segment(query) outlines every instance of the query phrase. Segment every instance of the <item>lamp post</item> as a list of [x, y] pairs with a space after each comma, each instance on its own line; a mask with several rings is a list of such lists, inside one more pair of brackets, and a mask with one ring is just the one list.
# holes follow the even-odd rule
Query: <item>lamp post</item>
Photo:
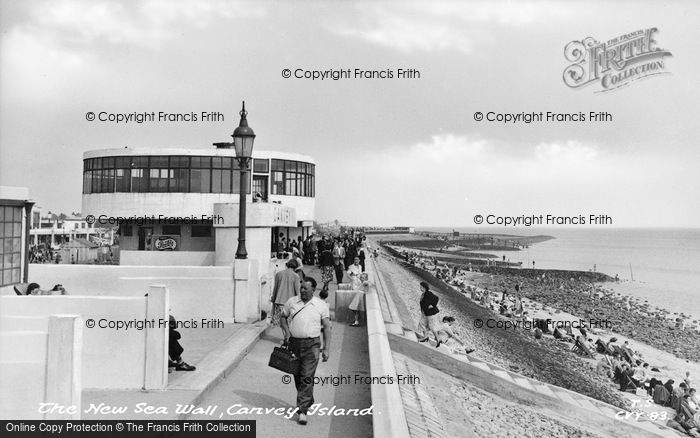
[[213, 143], [218, 148], [234, 146], [236, 154], [236, 159], [239, 163], [240, 171], [239, 198], [239, 226], [238, 245], [235, 257], [237, 259], [247, 259], [247, 252], [245, 244], [246, 228], [246, 175], [251, 158], [254, 140], [256, 136], [252, 128], [248, 126], [247, 117], [247, 112], [245, 109], [245, 102], [243, 101], [239, 126], [234, 131], [232, 135], [233, 139], [233, 143]]
[[237, 259], [247, 259], [247, 252], [245, 244], [246, 236], [246, 176], [248, 168], [252, 155], [253, 145], [255, 137], [255, 132], [248, 126], [247, 117], [247, 112], [245, 109], [245, 103], [243, 100], [239, 126], [235, 129], [232, 135], [236, 155], [240, 168], [239, 201], [239, 227], [238, 246], [235, 257]]

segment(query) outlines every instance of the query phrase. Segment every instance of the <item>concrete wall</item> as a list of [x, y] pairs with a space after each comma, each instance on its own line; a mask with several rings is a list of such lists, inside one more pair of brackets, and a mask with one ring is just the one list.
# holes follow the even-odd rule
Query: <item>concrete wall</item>
[[[174, 252], [178, 253], [192, 251], [206, 251], [213, 252], [215, 248], [214, 243], [214, 236], [215, 230], [211, 229], [211, 236], [207, 237], [192, 237], [192, 225], [186, 224], [180, 224], [180, 234], [178, 240], [178, 247]], [[138, 250], [139, 236], [139, 226], [131, 223], [132, 231], [132, 236], [120, 236], [119, 241], [120, 250]], [[157, 236], [164, 235], [163, 230], [163, 224], [159, 223], [149, 224], [143, 226], [152, 228], [153, 242]], [[151, 249], [154, 252], [167, 252], [165, 251], [159, 251]]]
[[[166, 287], [158, 286], [142, 290], [149, 297], [25, 296], [0, 296], [0, 319], [16, 317], [46, 317], [56, 314], [79, 315], [85, 323], [82, 338], [82, 388], [142, 389], [164, 389], [167, 384], [168, 293]], [[23, 345], [32, 346], [46, 341], [29, 334], [25, 343], [20, 343], [16, 337], [5, 337], [2, 351], [13, 352], [13, 359], [25, 353]], [[135, 321], [154, 320], [155, 324], [153, 328], [121, 330], [114, 328], [101, 328], [100, 325], [113, 321]], [[63, 361], [61, 353], [49, 350], [46, 355], [31, 360], [50, 364], [45, 375], [47, 379], [59, 361]], [[90, 327], [90, 321], [94, 322], [94, 327]], [[51, 322], [49, 322], [49, 334], [51, 331]]]
[[[370, 360], [370, 375], [374, 376], [397, 375], [394, 363], [376, 288], [377, 278], [373, 259], [369, 258], [366, 261], [366, 269], [371, 285], [370, 289], [366, 296], [366, 310], [369, 354]], [[371, 391], [372, 403], [377, 412], [383, 412], [381, 416], [373, 416], [373, 428], [374, 436], [378, 437], [397, 438], [409, 436], [407, 421], [400, 392], [397, 385], [391, 385], [371, 384]]]
[[169, 289], [172, 314], [179, 320], [209, 318], [217, 318], [227, 322], [233, 322], [233, 273], [232, 266], [225, 267], [175, 266], [68, 265], [30, 264], [29, 279], [45, 288], [61, 283], [70, 295], [137, 297], [143, 297], [150, 285], [156, 283], [165, 285]]
[[307, 197], [290, 196], [282, 195], [274, 195], [270, 194], [269, 198], [272, 203], [272, 201], [279, 202], [285, 206], [293, 207], [296, 212], [296, 221], [311, 221], [315, 220], [315, 198]]
[[213, 266], [215, 263], [215, 251], [140, 251], [122, 250], [120, 246], [120, 265], [125, 266]]
[[[76, 315], [55, 315], [50, 317], [0, 317], [0, 351], [9, 352], [0, 358], [0, 419], [11, 420], [49, 419], [54, 420], [80, 420], [81, 396], [82, 320]], [[52, 402], [67, 406], [76, 406], [74, 413], [62, 414], [39, 414], [40, 403]]]
[[[156, 222], [160, 215], [164, 217], [187, 217], [194, 216], [202, 220], [202, 215], [209, 216], [214, 215], [214, 203], [233, 203], [238, 204], [239, 194], [207, 193], [103, 193], [83, 194], [81, 214], [86, 215], [94, 215], [98, 221], [96, 226], [102, 226], [99, 221], [101, 214], [110, 217], [155, 216]], [[278, 201], [281, 205], [295, 209], [297, 215], [296, 220], [315, 220], [315, 198], [295, 196], [270, 195], [270, 201]], [[246, 195], [248, 206], [255, 205], [280, 205], [269, 203], [257, 203], [253, 204], [251, 195]]]

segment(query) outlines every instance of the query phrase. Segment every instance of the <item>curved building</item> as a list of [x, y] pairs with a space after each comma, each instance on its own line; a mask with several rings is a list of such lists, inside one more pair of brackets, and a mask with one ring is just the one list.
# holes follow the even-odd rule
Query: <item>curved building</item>
[[[93, 215], [99, 226], [119, 226], [120, 264], [146, 265], [227, 265], [232, 263], [237, 243], [238, 208], [240, 185], [240, 168], [233, 148], [210, 149], [132, 148], [95, 150], [84, 153], [82, 210], [83, 216]], [[250, 257], [257, 259], [263, 266], [275, 257], [281, 240], [304, 238], [312, 231], [315, 207], [315, 164], [312, 158], [292, 153], [254, 151], [245, 184], [247, 211], [246, 243]]]

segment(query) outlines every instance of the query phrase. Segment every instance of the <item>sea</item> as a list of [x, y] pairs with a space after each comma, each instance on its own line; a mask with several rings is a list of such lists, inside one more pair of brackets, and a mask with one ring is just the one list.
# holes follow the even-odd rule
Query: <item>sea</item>
[[617, 275], [621, 281], [613, 290], [646, 300], [652, 305], [676, 313], [690, 315], [694, 319], [700, 318], [700, 228], [619, 228], [615, 229], [575, 228], [528, 228], [454, 227], [421, 228], [417, 227], [415, 231], [449, 232], [454, 230], [462, 233], [505, 234], [524, 236], [547, 235], [555, 238], [535, 244], [519, 251], [484, 251], [513, 262], [522, 262], [523, 269], [532, 267], [533, 260], [536, 268], [577, 270], [603, 272], [613, 277]]

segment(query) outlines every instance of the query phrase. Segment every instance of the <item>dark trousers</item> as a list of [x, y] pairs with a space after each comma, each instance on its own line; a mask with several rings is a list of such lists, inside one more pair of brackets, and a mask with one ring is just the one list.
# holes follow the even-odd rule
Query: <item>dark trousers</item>
[[319, 362], [320, 346], [320, 337], [302, 339], [291, 337], [289, 341], [289, 348], [301, 361], [299, 374], [294, 376], [295, 385], [297, 390], [297, 405], [299, 414], [306, 414], [310, 406], [314, 404], [313, 390], [314, 386], [314, 377], [317, 366]]
[[343, 279], [343, 273], [344, 271], [342, 263], [338, 263], [337, 265], [334, 265], [335, 272], [336, 278], [338, 283], [341, 283]]
[[181, 336], [176, 330], [169, 330], [169, 343], [168, 354], [171, 360], [177, 362], [181, 359], [181, 356], [184, 351], [183, 347], [182, 347], [178, 341]]

